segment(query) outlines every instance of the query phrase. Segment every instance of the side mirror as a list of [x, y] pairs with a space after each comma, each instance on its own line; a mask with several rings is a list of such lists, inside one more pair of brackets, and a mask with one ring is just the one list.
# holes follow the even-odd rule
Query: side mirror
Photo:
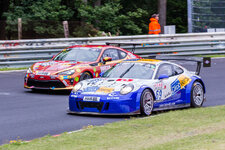
[[103, 62], [112, 61], [112, 58], [107, 56], [103, 58]]
[[101, 72], [99, 75], [101, 78], [104, 74], [104, 72]]
[[158, 79], [160, 80], [163, 79], [169, 78], [169, 76], [165, 74], [161, 74]]

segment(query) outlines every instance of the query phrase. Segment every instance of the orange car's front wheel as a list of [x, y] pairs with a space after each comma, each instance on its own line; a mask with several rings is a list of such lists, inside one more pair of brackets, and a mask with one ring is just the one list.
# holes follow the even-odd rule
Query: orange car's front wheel
[[80, 81], [92, 78], [91, 74], [88, 72], [83, 72], [80, 77], [80, 80], [78, 81]]

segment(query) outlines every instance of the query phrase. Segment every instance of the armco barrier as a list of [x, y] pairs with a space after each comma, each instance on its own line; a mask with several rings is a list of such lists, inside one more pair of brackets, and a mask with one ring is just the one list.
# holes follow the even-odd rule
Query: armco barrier
[[85, 44], [101, 45], [107, 42], [113, 42], [128, 43], [124, 45], [121, 44], [121, 47], [131, 51], [133, 47], [132, 43], [138, 43], [140, 44], [135, 46], [135, 53], [143, 57], [147, 57], [153, 54], [176, 55], [197, 55], [220, 54], [225, 54], [225, 32], [217, 33], [199, 33], [185, 34], [163, 35], [146, 35], [126, 36], [104, 37], [75, 38], [44, 39], [28, 40], [16, 40], [0, 41], [0, 68], [9, 67], [25, 67], [30, 65], [38, 61], [43, 60], [47, 60], [65, 48], [72, 45]]

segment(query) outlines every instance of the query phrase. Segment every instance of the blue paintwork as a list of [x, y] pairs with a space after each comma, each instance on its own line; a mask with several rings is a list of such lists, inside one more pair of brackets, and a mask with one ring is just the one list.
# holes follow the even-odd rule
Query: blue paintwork
[[[107, 95], [95, 95], [97, 94], [91, 95], [84, 94], [83, 95], [81, 91], [74, 93], [72, 91], [69, 97], [69, 111], [78, 113], [80, 112], [110, 114], [130, 114], [134, 113], [139, 112], [140, 108], [140, 101], [142, 93], [146, 88], [151, 89], [150, 87], [143, 85], [136, 91], [129, 93], [125, 95], [121, 95], [120, 92], [114, 92]], [[167, 109], [179, 107], [186, 106], [190, 104], [191, 90], [193, 83], [197, 80], [201, 82], [202, 82], [204, 90], [205, 90], [205, 86], [200, 78], [196, 76], [192, 76], [191, 79], [192, 79], [190, 83], [183, 89], [177, 89], [175, 88], [174, 92], [171, 97], [168, 98], [162, 101], [155, 101], [154, 106], [154, 110], [161, 109]], [[102, 103], [102, 109], [100, 110], [96, 108], [85, 107], [83, 108], [82, 109], [78, 102], [82, 102], [84, 96], [87, 96], [100, 97], [100, 102], [90, 102], [93, 103]], [[176, 80], [170, 85], [172, 86], [176, 85]], [[93, 87], [91, 88], [95, 88], [97, 87]]]

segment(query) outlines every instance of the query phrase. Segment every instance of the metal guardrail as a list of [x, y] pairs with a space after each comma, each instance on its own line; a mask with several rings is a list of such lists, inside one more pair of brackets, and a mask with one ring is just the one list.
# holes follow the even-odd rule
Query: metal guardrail
[[[146, 35], [126, 36], [104, 37], [75, 38], [44, 39], [28, 40], [12, 40], [0, 41], [0, 68], [9, 67], [25, 67], [30, 65], [38, 61], [51, 59], [50, 58], [54, 55], [61, 51], [63, 49], [67, 47], [72, 45], [85, 44], [101, 45], [107, 42], [140, 43], [140, 45], [135, 47], [135, 53], [143, 57], [147, 57], [153, 54], [176, 55], [189, 56], [198, 55], [221, 54], [225, 54], [225, 32], [218, 33], [199, 33], [185, 34], [163, 35]], [[133, 48], [132, 44], [128, 44], [120, 46], [123, 48], [131, 51]]]

